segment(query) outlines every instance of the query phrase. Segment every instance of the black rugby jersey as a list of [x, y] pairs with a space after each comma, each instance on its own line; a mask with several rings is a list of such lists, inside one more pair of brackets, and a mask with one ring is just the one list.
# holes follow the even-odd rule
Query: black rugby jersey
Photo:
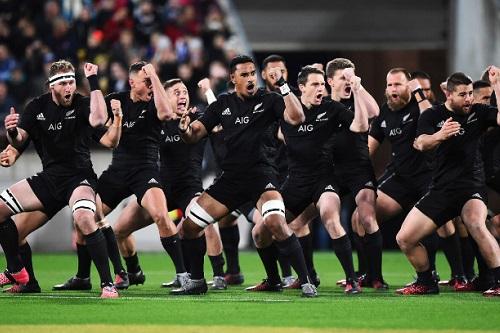
[[390, 166], [398, 175], [411, 177], [411, 176], [420, 174], [424, 172], [431, 172], [429, 160], [429, 155], [416, 150], [413, 145], [417, 130], [418, 120], [421, 115], [418, 104], [413, 97], [408, 104], [400, 110], [396, 111], [391, 111], [386, 103], [382, 107], [379, 115], [372, 123], [368, 134], [381, 143], [386, 139], [391, 143], [391, 159]]
[[285, 105], [282, 97], [274, 92], [267, 92], [263, 89], [259, 89], [254, 96], [242, 99], [238, 97], [236, 93], [224, 94], [220, 95], [217, 101], [211, 104], [199, 120], [205, 127], [209, 134], [215, 126], [221, 124], [223, 128], [223, 135], [225, 146], [227, 152], [221, 165], [222, 171], [234, 171], [239, 172], [250, 169], [258, 165], [270, 166], [263, 153], [263, 142], [267, 128], [278, 119], [282, 118], [285, 109]]
[[139, 101], [134, 103], [130, 98], [130, 91], [110, 94], [105, 97], [109, 114], [111, 109], [110, 104], [111, 99], [115, 99], [120, 100], [123, 115], [122, 122], [122, 131], [119, 145], [113, 151], [113, 155], [111, 165], [116, 166], [132, 166], [148, 164], [151, 165], [157, 165], [158, 161], [159, 147], [161, 136], [162, 123], [158, 118], [156, 109], [153, 98], [148, 102]]
[[195, 144], [187, 144], [181, 138], [178, 129], [179, 119], [164, 122], [161, 132], [160, 157], [160, 172], [163, 180], [167, 181], [164, 185], [171, 186], [174, 184], [181, 184], [192, 183], [197, 184], [201, 187], [202, 182], [201, 175], [202, 163], [205, 144], [206, 140], [202, 140]]
[[440, 130], [445, 120], [450, 117], [455, 121], [459, 122], [461, 126], [459, 134], [444, 141], [437, 147], [435, 156], [437, 163], [433, 178], [433, 184], [436, 188], [451, 187], [476, 187], [484, 185], [484, 175], [482, 159], [478, 148], [481, 136], [486, 130], [488, 126], [496, 126], [497, 108], [479, 104], [472, 105], [469, 113], [465, 115], [460, 115], [450, 111], [442, 104], [430, 109], [423, 113], [418, 123], [418, 135], [425, 134], [433, 134]]
[[285, 140], [290, 175], [315, 175], [324, 173], [325, 169], [330, 167], [331, 162], [330, 158], [331, 152], [327, 143], [332, 134], [340, 125], [349, 128], [355, 115], [346, 109], [342, 104], [334, 101], [326, 101], [317, 106], [312, 106], [309, 110], [303, 105], [306, 120], [302, 124], [296, 125], [291, 125], [283, 121], [281, 127]]
[[60, 174], [65, 172], [74, 173], [74, 168], [92, 168], [90, 157], [89, 144], [93, 129], [89, 123], [90, 107], [90, 99], [76, 93], [70, 106], [66, 107], [58, 105], [53, 101], [51, 93], [47, 93], [30, 101], [21, 115], [19, 126], [28, 133], [42, 162], [43, 169], [49, 173]]

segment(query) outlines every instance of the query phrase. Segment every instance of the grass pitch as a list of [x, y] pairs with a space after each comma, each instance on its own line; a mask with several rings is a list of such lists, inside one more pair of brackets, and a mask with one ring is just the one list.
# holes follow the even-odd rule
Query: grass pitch
[[[321, 281], [318, 298], [310, 299], [301, 298], [299, 290], [276, 293], [251, 293], [244, 291], [245, 287], [258, 282], [265, 275], [256, 252], [243, 252], [241, 256], [241, 266], [245, 276], [245, 285], [232, 287], [225, 291], [211, 291], [205, 296], [174, 297], [168, 295], [168, 290], [159, 287], [161, 283], [173, 278], [173, 268], [166, 254], [146, 253], [139, 254], [142, 267], [147, 277], [145, 285], [132, 287], [121, 293], [121, 298], [114, 300], [99, 300], [98, 277], [94, 270], [92, 277], [94, 290], [86, 292], [51, 292], [52, 285], [64, 282], [76, 272], [76, 254], [34, 254], [35, 269], [42, 288], [42, 294], [20, 295], [0, 294], [1, 310], [0, 325], [25, 332], [131, 332], [200, 332], [213, 333], [238, 332], [259, 333], [282, 332], [292, 333], [299, 332], [400, 332], [435, 331], [443, 332], [500, 331], [500, 298], [486, 298], [478, 293], [457, 293], [442, 287], [440, 295], [403, 297], [394, 294], [394, 290], [412, 279], [413, 272], [404, 256], [398, 252], [384, 252], [384, 275], [391, 288], [386, 292], [375, 292], [370, 289], [364, 289], [361, 295], [345, 296], [341, 288], [335, 286], [335, 281], [343, 277], [339, 264], [333, 253], [315, 253], [315, 262]], [[441, 277], [446, 280], [449, 276], [449, 268], [442, 257], [438, 255], [438, 267]], [[206, 276], [211, 276], [211, 269], [207, 259], [205, 268]]]

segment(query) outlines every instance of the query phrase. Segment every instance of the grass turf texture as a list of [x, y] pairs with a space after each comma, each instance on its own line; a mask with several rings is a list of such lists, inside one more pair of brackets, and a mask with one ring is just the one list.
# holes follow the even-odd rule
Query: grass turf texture
[[[343, 277], [338, 262], [332, 253], [315, 253], [315, 263], [321, 278], [319, 297], [312, 299], [301, 299], [299, 290], [276, 293], [252, 293], [244, 291], [244, 287], [260, 281], [264, 274], [256, 252], [241, 253], [241, 264], [245, 277], [245, 285], [232, 287], [225, 291], [210, 292], [204, 296], [173, 297], [168, 295], [168, 290], [159, 287], [161, 283], [173, 278], [173, 269], [166, 254], [140, 254], [141, 265], [147, 276], [146, 284], [121, 292], [121, 298], [116, 300], [99, 300], [98, 278], [94, 270], [92, 277], [94, 289], [88, 292], [51, 292], [52, 285], [63, 282], [75, 273], [76, 256], [72, 254], [59, 255], [35, 254], [34, 264], [43, 292], [39, 294], [23, 295], [0, 294], [1, 317], [0, 325], [14, 325], [25, 332], [95, 332], [103, 330], [107, 332], [158, 332], [166, 329], [170, 332], [254, 332], [258, 329], [261, 333], [274, 332], [368, 332], [376, 329], [382, 332], [445, 331], [498, 331], [500, 327], [500, 298], [486, 298], [478, 293], [457, 293], [441, 287], [441, 294], [436, 296], [418, 296], [406, 297], [395, 295], [394, 290], [412, 279], [413, 272], [403, 255], [397, 252], [384, 253], [384, 268], [385, 278], [392, 288], [387, 292], [376, 292], [365, 288], [362, 295], [346, 296], [334, 281]], [[437, 264], [442, 278], [447, 279], [449, 275], [448, 267], [441, 254]], [[210, 266], [206, 259], [206, 275], [211, 276]]]

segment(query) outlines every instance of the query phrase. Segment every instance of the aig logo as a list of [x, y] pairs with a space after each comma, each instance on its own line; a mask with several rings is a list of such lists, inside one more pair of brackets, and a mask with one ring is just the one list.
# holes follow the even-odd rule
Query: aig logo
[[125, 122], [123, 123], [123, 127], [131, 128], [135, 125], [135, 121], [131, 121], [129, 122]]
[[61, 130], [62, 126], [62, 123], [61, 122], [57, 122], [59, 123], [50, 124], [48, 128], [49, 132], [50, 130], [54, 131], [57, 130]]
[[180, 136], [178, 135], [173, 135], [169, 136], [166, 136], [165, 141], [165, 142], [169, 143], [170, 142], [179, 142], [180, 140]]
[[465, 134], [465, 129], [462, 127], [460, 127], [458, 132], [458, 136], [459, 135], [461, 136]]
[[312, 124], [309, 124], [305, 125], [300, 125], [298, 129], [298, 132], [312, 132], [314, 130], [314, 126]]
[[237, 117], [235, 121], [235, 124], [248, 124], [249, 122], [249, 117], [247, 116], [243, 116], [245, 117]]
[[391, 129], [389, 133], [389, 136], [394, 136], [401, 135], [402, 133], [402, 132], [401, 128], [393, 128], [395, 129]]

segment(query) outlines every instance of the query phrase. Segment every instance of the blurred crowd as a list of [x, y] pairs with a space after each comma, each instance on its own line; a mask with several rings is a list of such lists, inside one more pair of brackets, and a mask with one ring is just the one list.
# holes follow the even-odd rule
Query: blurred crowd
[[[81, 92], [85, 94], [89, 91], [81, 68], [86, 61], [99, 65], [101, 90], [105, 93], [128, 90], [128, 65], [139, 60], [145, 60], [154, 64], [162, 81], [179, 76], [192, 92], [198, 91], [196, 84], [202, 77], [210, 77], [216, 94], [226, 88], [227, 61], [240, 52], [240, 44], [228, 25], [223, 11], [216, 0], [50, 0], [44, 1], [8, 0], [0, 2], [0, 117], [1, 123], [12, 105], [20, 110], [30, 99], [46, 91], [47, 69], [51, 62], [61, 59], [69, 60], [78, 68], [77, 83]], [[191, 97], [193, 106], [201, 102], [201, 97], [194, 94]]]

